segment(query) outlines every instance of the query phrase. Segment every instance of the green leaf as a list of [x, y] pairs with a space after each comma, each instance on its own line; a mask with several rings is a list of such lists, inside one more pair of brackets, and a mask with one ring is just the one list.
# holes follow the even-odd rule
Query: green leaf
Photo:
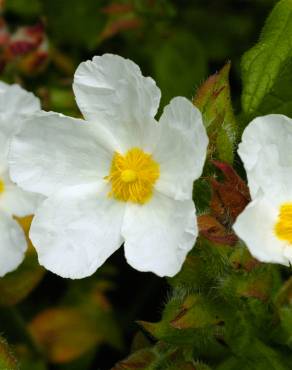
[[204, 122], [210, 139], [209, 148], [209, 154], [212, 158], [214, 155], [219, 159], [231, 163], [233, 162], [233, 152], [237, 134], [237, 124], [233, 112], [231, 101], [229, 81], [230, 63], [228, 63], [217, 73], [209, 77], [199, 88], [193, 101], [195, 105], [199, 108], [202, 113]]
[[168, 302], [164, 310], [161, 321], [157, 323], [139, 322], [142, 327], [155, 338], [176, 346], [180, 346], [184, 348], [191, 346], [194, 354], [200, 356], [208, 356], [209, 359], [217, 359], [222, 357], [225, 353], [225, 348], [217, 339], [222, 335], [221, 324], [221, 312], [222, 308], [217, 305], [215, 301], [209, 300], [202, 295], [194, 293], [182, 297], [183, 289], [181, 286]]
[[262, 32], [259, 42], [242, 57], [242, 77], [243, 83], [242, 106], [244, 113], [250, 118], [260, 114], [275, 112], [279, 112], [288, 114], [292, 114], [292, 95], [291, 91], [292, 69], [292, 0], [282, 0], [277, 4], [268, 18]]
[[48, 308], [42, 311], [35, 316], [29, 325], [29, 328], [32, 336], [50, 362], [63, 364], [76, 360], [94, 350], [96, 346], [106, 343], [118, 349], [122, 349], [122, 341], [121, 334], [117, 325], [111, 306], [104, 293], [108, 288], [108, 282], [100, 280], [95, 281], [93, 277], [83, 281], [77, 281], [71, 282], [69, 291], [63, 300], [63, 304], [59, 306]]
[[[267, 369], [276, 370], [287, 370], [291, 368], [286, 366], [286, 361], [289, 357], [284, 352], [279, 351], [281, 349], [263, 342], [269, 338], [271, 330], [268, 326], [272, 324], [272, 317], [266, 322], [267, 330], [258, 330], [247, 315], [244, 315], [243, 310], [238, 307], [234, 312], [234, 314], [228, 317], [225, 321], [224, 339], [226, 343], [235, 357], [232, 357], [222, 364], [217, 370], [231, 370], [235, 369], [252, 370], [263, 370]], [[261, 340], [256, 336], [261, 335]]]

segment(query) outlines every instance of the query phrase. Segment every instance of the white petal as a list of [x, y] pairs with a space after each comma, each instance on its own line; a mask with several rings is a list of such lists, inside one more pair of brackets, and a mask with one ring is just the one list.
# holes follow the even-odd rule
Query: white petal
[[244, 164], [246, 170], [252, 198], [256, 198], [258, 194], [263, 194], [276, 202], [280, 202], [285, 199], [292, 198], [292, 158], [291, 154], [292, 142], [292, 120], [285, 116], [273, 114], [254, 119], [247, 127], [244, 132], [242, 138], [242, 142], [239, 146], [238, 152]]
[[39, 262], [47, 269], [63, 277], [72, 278], [83, 278], [92, 274], [104, 263], [107, 258], [119, 248], [123, 241], [121, 237], [121, 226], [124, 213], [124, 203], [107, 198], [107, 188], [100, 192], [99, 186], [78, 186], [61, 191], [47, 199], [37, 211], [33, 220], [30, 232], [30, 237], [38, 253]]
[[132, 61], [121, 57], [117, 55], [107, 54], [94, 57], [92, 61], [87, 61], [80, 64], [75, 73], [73, 87], [78, 105], [83, 114], [87, 119], [105, 122], [110, 122], [114, 121], [117, 125], [127, 123], [131, 121], [135, 121], [141, 117], [154, 117], [157, 112], [161, 94], [154, 81], [149, 77], [144, 77], [141, 72], [139, 67]]
[[277, 238], [274, 232], [274, 228], [278, 217], [278, 208], [274, 206], [271, 202], [263, 198], [252, 201], [238, 217], [233, 227], [236, 233], [245, 243], [253, 256], [257, 258], [260, 261], [265, 262], [280, 263], [288, 266], [288, 260], [283, 253], [288, 244]]
[[139, 68], [134, 62], [116, 55], [106, 54], [102, 56], [94, 57], [92, 61], [83, 62], [77, 69], [75, 74], [73, 87], [77, 102], [81, 111], [86, 119], [94, 121], [99, 126], [104, 125], [112, 134], [117, 140], [119, 144], [118, 151], [124, 152], [134, 147], [139, 147], [149, 152], [152, 148], [159, 136], [157, 132], [159, 129], [154, 119], [158, 109], [161, 93], [154, 81], [149, 77], [144, 77]]
[[122, 234], [125, 240], [125, 255], [129, 264], [139, 271], [150, 271], [160, 276], [174, 276], [180, 270], [188, 252], [192, 249], [198, 233], [195, 208], [192, 200], [182, 201], [176, 201], [161, 194], [156, 193], [150, 201], [144, 205], [129, 204], [126, 211], [125, 218], [122, 230]]
[[12, 136], [19, 128], [25, 116], [32, 113], [40, 110], [40, 103], [39, 99], [16, 84], [10, 85], [0, 81], [0, 145], [1, 149], [0, 154], [0, 171], [5, 169], [7, 165], [7, 157], [9, 142]]
[[92, 125], [84, 121], [67, 117], [56, 113], [51, 113], [42, 112], [32, 116], [26, 120], [21, 131], [13, 138], [9, 155], [10, 169], [10, 175], [13, 181], [26, 190], [40, 193], [46, 195], [50, 195], [56, 191], [61, 187], [95, 182], [100, 179], [109, 174], [113, 153], [109, 148], [101, 129], [98, 138]]
[[31, 192], [27, 192], [23, 190], [12, 182], [9, 177], [8, 172], [0, 175], [1, 179], [4, 180], [4, 192], [0, 194], [0, 209], [12, 216], [13, 215], [20, 217], [23, 217], [28, 215], [32, 215], [37, 207], [43, 199], [41, 195]]
[[24, 256], [27, 246], [26, 240], [23, 232], [19, 224], [8, 215], [4, 212], [0, 211], [0, 277], [4, 276], [5, 274], [14, 270], [18, 267], [23, 260]]
[[160, 164], [160, 177], [155, 186], [157, 190], [176, 199], [190, 199], [192, 195], [193, 182], [201, 175], [206, 156], [208, 141], [206, 131], [203, 125], [201, 113], [191, 102], [186, 99], [181, 97], [177, 97], [172, 100], [168, 106], [166, 106], [160, 120], [159, 125], [161, 125], [161, 136], [158, 144], [153, 153], [154, 159]]

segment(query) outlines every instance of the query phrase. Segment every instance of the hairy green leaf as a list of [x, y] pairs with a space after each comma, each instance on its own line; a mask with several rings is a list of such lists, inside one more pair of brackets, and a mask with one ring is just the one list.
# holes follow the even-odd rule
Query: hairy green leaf
[[230, 93], [229, 79], [230, 63], [227, 63], [219, 72], [209, 77], [199, 88], [193, 101], [194, 105], [198, 107], [202, 113], [204, 122], [210, 139], [209, 148], [209, 156], [219, 158], [220, 160], [232, 163], [233, 159], [233, 151], [237, 133], [237, 124], [233, 112]]

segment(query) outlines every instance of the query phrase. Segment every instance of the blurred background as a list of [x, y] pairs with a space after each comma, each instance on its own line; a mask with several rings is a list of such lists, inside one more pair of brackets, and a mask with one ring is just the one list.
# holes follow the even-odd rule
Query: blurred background
[[[230, 59], [232, 64], [231, 75], [232, 96], [235, 112], [240, 108], [240, 59], [243, 53], [256, 43], [265, 19], [276, 1], [270, 0], [117, 0], [109, 1], [91, 0], [0, 0], [0, 63], [1, 79], [10, 83], [19, 83], [40, 97], [44, 110], [52, 110], [75, 116], [80, 116], [72, 91], [72, 80], [74, 72], [80, 62], [104, 53], [114, 53], [132, 59], [141, 67], [143, 74], [152, 76], [162, 91], [162, 108], [174, 96], [181, 95], [191, 98], [204, 80], [223, 66]], [[126, 356], [138, 340], [136, 320], [157, 321], [168, 292], [167, 282], [151, 274], [134, 271], [126, 264], [121, 248], [93, 277], [78, 281], [66, 280], [45, 272], [37, 265], [36, 258], [31, 249], [19, 270], [0, 280], [0, 330], [12, 345], [22, 364], [22, 369], [33, 370], [73, 370], [110, 369], [117, 361]]]

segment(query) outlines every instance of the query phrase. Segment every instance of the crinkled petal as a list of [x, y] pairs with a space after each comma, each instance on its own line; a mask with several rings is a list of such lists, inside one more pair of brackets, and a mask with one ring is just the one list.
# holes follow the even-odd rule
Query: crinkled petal
[[241, 143], [238, 152], [244, 164], [247, 174], [250, 191], [254, 200], [258, 195], [263, 194], [276, 202], [280, 202], [285, 199], [292, 198], [292, 158], [291, 154], [292, 142], [292, 119], [282, 115], [273, 114], [254, 119], [247, 127], [243, 134]]
[[7, 167], [7, 156], [10, 138], [19, 128], [23, 120], [27, 115], [40, 110], [40, 103], [39, 99], [16, 84], [10, 85], [0, 81], [0, 145], [1, 149], [0, 154], [0, 171]]
[[4, 276], [5, 274], [14, 270], [18, 267], [23, 260], [24, 256], [27, 246], [26, 240], [23, 232], [21, 228], [17, 222], [11, 217], [6, 213], [0, 210], [0, 277]]
[[132, 61], [116, 55], [109, 54], [105, 54], [101, 56], [95, 56], [92, 60], [81, 63], [75, 72], [73, 88], [79, 107], [86, 119], [109, 122], [114, 121], [118, 124], [124, 124], [137, 119], [147, 117], [154, 117], [158, 110], [161, 94], [153, 79], [149, 77], [144, 77], [141, 72], [139, 67]]
[[130, 204], [127, 207], [122, 232], [125, 242], [125, 255], [128, 262], [131, 266], [140, 271], [150, 271], [160, 276], [174, 276], [180, 270], [188, 252], [192, 249], [198, 233], [195, 208], [192, 200], [180, 201], [176, 201], [161, 194], [156, 193], [150, 201], [144, 205]]
[[98, 185], [76, 186], [59, 192], [45, 200], [41, 206], [36, 212], [30, 231], [30, 237], [38, 253], [39, 261], [45, 268], [63, 277], [75, 279], [83, 278], [92, 274], [104, 263], [107, 258], [119, 248], [123, 241], [121, 237], [121, 227], [124, 214], [124, 203], [113, 200], [107, 196], [108, 189], [100, 189]]
[[176, 199], [190, 199], [192, 195], [193, 182], [201, 175], [206, 156], [208, 141], [206, 131], [203, 125], [201, 113], [191, 102], [182, 97], [177, 97], [172, 100], [169, 105], [165, 107], [164, 111], [160, 119], [159, 125], [161, 126], [161, 134], [159, 142], [153, 153], [154, 159], [159, 163], [160, 169], [160, 177], [155, 186], [157, 190]]
[[105, 54], [106, 55], [94, 57], [92, 61], [87, 61], [80, 64], [75, 73], [73, 88], [78, 106], [86, 119], [93, 121], [99, 126], [103, 124], [107, 127], [118, 140], [120, 144], [120, 150], [125, 151], [133, 147], [138, 146], [146, 150], [150, 148], [144, 145], [145, 137], [148, 144], [157, 137], [156, 130], [156, 125], [153, 119], [157, 112], [159, 105], [161, 93], [152, 78], [143, 76], [138, 66], [129, 59], [125, 59], [117, 55]]
[[238, 217], [233, 227], [238, 237], [244, 241], [253, 256], [260, 261], [265, 262], [279, 263], [285, 265], [290, 264], [284, 252], [287, 247], [287, 244], [276, 237], [274, 230], [278, 215], [278, 208], [273, 205], [268, 199], [260, 198], [251, 202]]
[[10, 174], [13, 181], [26, 190], [43, 194], [48, 196], [63, 187], [95, 182], [108, 175], [113, 155], [113, 149], [109, 149], [110, 145], [110, 140], [105, 132], [100, 131], [98, 136], [91, 124], [84, 121], [67, 117], [56, 113], [51, 113], [42, 112], [32, 116], [26, 120], [21, 131], [13, 138], [9, 155], [10, 169]]

